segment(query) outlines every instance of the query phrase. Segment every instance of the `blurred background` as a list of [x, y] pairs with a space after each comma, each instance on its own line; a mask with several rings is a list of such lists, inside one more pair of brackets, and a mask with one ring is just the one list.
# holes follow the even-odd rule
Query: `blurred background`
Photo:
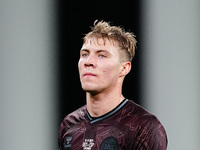
[[123, 87], [123, 95], [141, 105], [157, 116], [164, 126], [168, 135], [168, 150], [195, 150], [199, 149], [200, 134], [200, 108], [200, 58], [200, 0], [170, 0], [166, 1], [156, 0], [149, 1], [145, 0], [132, 1], [108, 1], [104, 0], [96, 2], [54, 0], [17, 0], [13, 1], [9, 0], [1, 0], [0, 3], [0, 149], [4, 150], [53, 150], [58, 149], [57, 142], [57, 137], [60, 123], [66, 115], [85, 104], [85, 94], [82, 90], [80, 84], [77, 65], [79, 57], [79, 51], [82, 45], [82, 37], [90, 31], [90, 27], [96, 19], [108, 21], [113, 25], [120, 26], [136, 34], [138, 42], [132, 70], [125, 80]]

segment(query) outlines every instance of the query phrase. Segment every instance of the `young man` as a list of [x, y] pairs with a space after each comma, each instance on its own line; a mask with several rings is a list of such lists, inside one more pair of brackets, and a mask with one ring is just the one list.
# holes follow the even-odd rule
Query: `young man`
[[166, 150], [167, 144], [167, 139], [165, 129], [156, 117], [148, 112], [143, 108], [132, 101], [125, 98], [122, 94], [122, 85], [125, 77], [131, 69], [131, 61], [135, 53], [136, 40], [133, 34], [125, 31], [119, 27], [113, 26], [106, 22], [102, 21], [94, 23], [94, 27], [92, 29], [83, 39], [83, 44], [80, 53], [80, 58], [78, 64], [81, 84], [83, 89], [86, 93], [86, 105], [66, 116], [61, 124], [59, 132], [59, 146], [60, 150]]

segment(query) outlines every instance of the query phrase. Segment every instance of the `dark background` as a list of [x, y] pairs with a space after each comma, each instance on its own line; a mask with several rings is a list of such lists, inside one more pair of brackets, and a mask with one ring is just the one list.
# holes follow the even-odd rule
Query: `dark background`
[[130, 31], [136, 34], [137, 43], [136, 54], [132, 62], [132, 69], [130, 73], [126, 76], [123, 87], [123, 95], [127, 98], [131, 99], [140, 104], [140, 69], [139, 64], [141, 52], [140, 49], [140, 5], [139, 1], [110, 1], [106, 0], [98, 1], [82, 1], [78, 2], [73, 0], [74, 1], [59, 0], [58, 5], [58, 44], [59, 76], [59, 83], [58, 87], [59, 95], [59, 99], [60, 121], [69, 113], [75, 110], [85, 104], [85, 92], [82, 90], [79, 78], [78, 68], [79, 52], [82, 45], [82, 39], [84, 35], [89, 32], [91, 27], [96, 19], [101, 20], [107, 21], [111, 23], [111, 25], [119, 26], [123, 27], [126, 31]]

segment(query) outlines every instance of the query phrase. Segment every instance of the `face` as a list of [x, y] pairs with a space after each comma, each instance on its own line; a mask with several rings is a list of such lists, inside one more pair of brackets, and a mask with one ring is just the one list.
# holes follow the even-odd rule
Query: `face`
[[121, 79], [120, 73], [122, 69], [123, 64], [120, 62], [119, 57], [119, 52], [118, 47], [114, 45], [107, 40], [105, 42], [101, 39], [95, 40], [97, 39], [90, 39], [85, 43], [84, 43], [81, 49], [80, 54], [80, 58], [78, 63], [79, 71], [80, 78], [82, 87], [86, 92], [97, 93], [108, 90], [111, 90], [120, 84], [120, 77]]

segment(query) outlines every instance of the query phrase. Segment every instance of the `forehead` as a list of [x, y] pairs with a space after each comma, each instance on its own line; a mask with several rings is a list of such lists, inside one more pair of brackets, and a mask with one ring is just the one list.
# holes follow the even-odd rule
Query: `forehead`
[[118, 47], [116, 43], [113, 41], [109, 40], [105, 38], [106, 39], [100, 38], [90, 38], [86, 40], [82, 47], [82, 49], [94, 50], [105, 49], [103, 50], [113, 51], [117, 51]]

